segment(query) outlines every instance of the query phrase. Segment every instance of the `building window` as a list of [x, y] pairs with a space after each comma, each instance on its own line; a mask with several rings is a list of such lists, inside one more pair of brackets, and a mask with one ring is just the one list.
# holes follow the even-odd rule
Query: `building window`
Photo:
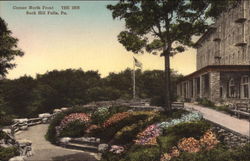
[[249, 98], [249, 77], [247, 76], [242, 76], [241, 81], [241, 98], [245, 99], [243, 98]]
[[234, 79], [230, 79], [229, 84], [229, 97], [231, 98], [235, 98], [236, 96], [236, 88], [235, 84]]

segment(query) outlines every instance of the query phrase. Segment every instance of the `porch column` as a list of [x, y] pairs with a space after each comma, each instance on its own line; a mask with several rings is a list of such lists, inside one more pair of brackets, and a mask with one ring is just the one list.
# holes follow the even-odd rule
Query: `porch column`
[[203, 96], [203, 78], [201, 74], [199, 78], [200, 78], [200, 96], [198, 97], [202, 98]]
[[195, 99], [197, 94], [196, 93], [196, 84], [195, 79], [194, 77], [192, 81], [193, 85], [193, 98]]
[[211, 72], [210, 74], [209, 72], [210, 80], [209, 78], [210, 88], [210, 100], [214, 102], [218, 102], [220, 99], [220, 72]]

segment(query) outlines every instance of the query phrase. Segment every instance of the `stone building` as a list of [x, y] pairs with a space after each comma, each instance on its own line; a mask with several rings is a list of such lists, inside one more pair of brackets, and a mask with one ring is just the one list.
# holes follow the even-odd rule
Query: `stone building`
[[194, 101], [198, 98], [206, 98], [214, 102], [229, 102], [233, 103], [238, 102], [250, 102], [250, 0], [243, 0], [234, 8], [228, 10], [228, 11], [221, 14], [207, 32], [196, 42], [197, 54], [197, 61], [196, 65], [197, 71], [194, 72], [184, 77], [177, 85], [177, 95], [183, 99]]

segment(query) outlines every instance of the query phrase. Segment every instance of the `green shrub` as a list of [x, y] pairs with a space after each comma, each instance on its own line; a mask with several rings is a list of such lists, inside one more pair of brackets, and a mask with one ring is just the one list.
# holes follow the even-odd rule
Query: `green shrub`
[[152, 124], [157, 120], [159, 116], [155, 113], [151, 113], [151, 115], [148, 111], [148, 115], [147, 118], [143, 119], [144, 120], [139, 120], [139, 121], [131, 125], [126, 126], [124, 127], [116, 133], [114, 138], [113, 141], [116, 144], [127, 144], [131, 142], [136, 138], [137, 134], [147, 127], [148, 126]]
[[100, 125], [108, 118], [109, 118], [111, 114], [109, 110], [109, 107], [100, 107], [95, 111], [94, 111], [91, 117], [93, 125], [94, 124], [96, 124]]
[[54, 119], [50, 122], [50, 124], [48, 128], [48, 130], [45, 137], [47, 140], [54, 144], [56, 144], [57, 139], [56, 135], [56, 131], [55, 127], [60, 125], [61, 120], [66, 116], [66, 114], [62, 112], [62, 113], [57, 114]]
[[9, 138], [8, 137], [6, 133], [0, 130], [0, 140], [5, 139]]
[[172, 161], [249, 161], [250, 155], [249, 150], [250, 152], [250, 144], [247, 144], [246, 146], [239, 148], [235, 149], [237, 150], [232, 150], [220, 145], [213, 149], [208, 151], [204, 151], [196, 153], [180, 153], [182, 154], [178, 157], [172, 159]]
[[18, 149], [15, 147], [7, 147], [9, 148], [0, 147], [0, 160], [3, 161], [7, 161], [11, 158], [15, 156], [19, 155]]
[[167, 153], [165, 152], [169, 152], [169, 151], [172, 147], [176, 145], [181, 138], [182, 137], [178, 136], [169, 135], [167, 136], [159, 136], [157, 139], [157, 141], [160, 147], [161, 151], [162, 152]]
[[76, 120], [74, 121], [69, 123], [60, 133], [60, 137], [80, 137], [84, 135], [84, 130], [86, 129], [86, 125], [85, 123], [78, 121], [80, 120]]
[[199, 139], [211, 126], [208, 122], [204, 121], [194, 121], [196, 122], [191, 122], [181, 123], [176, 125], [172, 127], [167, 128], [166, 131], [163, 132], [167, 134], [165, 135], [180, 136], [181, 138], [185, 137], [187, 138], [189, 137], [193, 137], [197, 139]]
[[103, 127], [99, 129], [95, 130], [92, 131], [91, 135], [101, 138], [104, 142], [110, 141], [116, 133], [124, 127], [127, 126], [129, 126], [141, 120], [145, 120], [147, 117], [147, 115], [132, 115], [128, 117], [115, 123], [111, 126], [107, 128]]
[[7, 126], [11, 125], [13, 123], [13, 119], [16, 117], [12, 115], [3, 115], [1, 116], [0, 117], [0, 127]]
[[110, 116], [117, 113], [126, 112], [131, 109], [133, 109], [131, 107], [127, 106], [111, 106], [109, 109]]
[[207, 107], [215, 107], [215, 106], [214, 102], [211, 101], [206, 98], [198, 98], [196, 99], [199, 104]]
[[94, 110], [86, 108], [79, 106], [75, 107], [74, 107], [67, 110], [63, 112], [57, 114], [53, 120], [51, 121], [46, 134], [45, 138], [53, 144], [56, 144], [57, 142], [56, 130], [55, 127], [60, 125], [62, 119], [66, 116], [72, 113], [89, 113], [93, 111]]
[[155, 146], [142, 146], [134, 145], [124, 157], [123, 161], [159, 161], [160, 155], [159, 147]]

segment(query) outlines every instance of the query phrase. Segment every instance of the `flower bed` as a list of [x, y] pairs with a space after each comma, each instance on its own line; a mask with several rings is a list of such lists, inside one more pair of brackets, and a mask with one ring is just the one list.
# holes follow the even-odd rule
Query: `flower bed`
[[181, 118], [177, 119], [174, 119], [170, 121], [166, 122], [159, 123], [157, 126], [158, 126], [162, 129], [165, 129], [171, 126], [173, 126], [181, 123], [195, 121], [200, 120], [202, 119], [202, 115], [198, 112], [194, 112], [184, 115], [182, 115]]
[[[73, 130], [75, 129], [82, 130], [83, 133], [83, 131], [86, 126], [91, 120], [89, 115], [84, 113], [73, 113], [71, 114], [70, 114], [64, 117], [61, 121], [59, 126], [56, 126], [56, 135], [59, 136], [62, 134], [65, 129], [69, 131], [70, 127], [75, 126], [73, 129]], [[74, 133], [74, 131], [70, 131], [73, 133]], [[65, 133], [64, 136], [66, 135]], [[78, 129], [79, 128], [81, 129]]]
[[142, 132], [137, 135], [137, 139], [135, 141], [136, 144], [147, 145], [155, 145], [157, 144], [156, 140], [159, 135], [160, 137], [160, 135], [164, 129], [167, 129], [168, 127], [176, 125], [181, 123], [194, 121], [199, 120], [203, 117], [202, 116], [201, 114], [197, 112], [192, 112], [194, 113], [185, 114], [187, 115], [182, 115], [180, 119], [172, 119], [172, 120], [167, 122], [163, 122], [156, 124], [151, 125], [148, 127]]
[[162, 154], [161, 161], [170, 161], [173, 157], [177, 157], [179, 156], [181, 152], [194, 153], [201, 152], [199, 151], [206, 150], [210, 150], [214, 148], [219, 142], [216, 137], [214, 133], [210, 130], [209, 130], [198, 140], [192, 137], [186, 138], [181, 139], [178, 143], [177, 147], [175, 146], [171, 149], [169, 153]]
[[130, 114], [132, 113], [126, 112], [121, 112], [123, 113], [119, 113], [115, 114], [112, 116], [107, 120], [103, 123], [103, 127], [107, 128], [108, 127], [126, 118], [132, 115]]

